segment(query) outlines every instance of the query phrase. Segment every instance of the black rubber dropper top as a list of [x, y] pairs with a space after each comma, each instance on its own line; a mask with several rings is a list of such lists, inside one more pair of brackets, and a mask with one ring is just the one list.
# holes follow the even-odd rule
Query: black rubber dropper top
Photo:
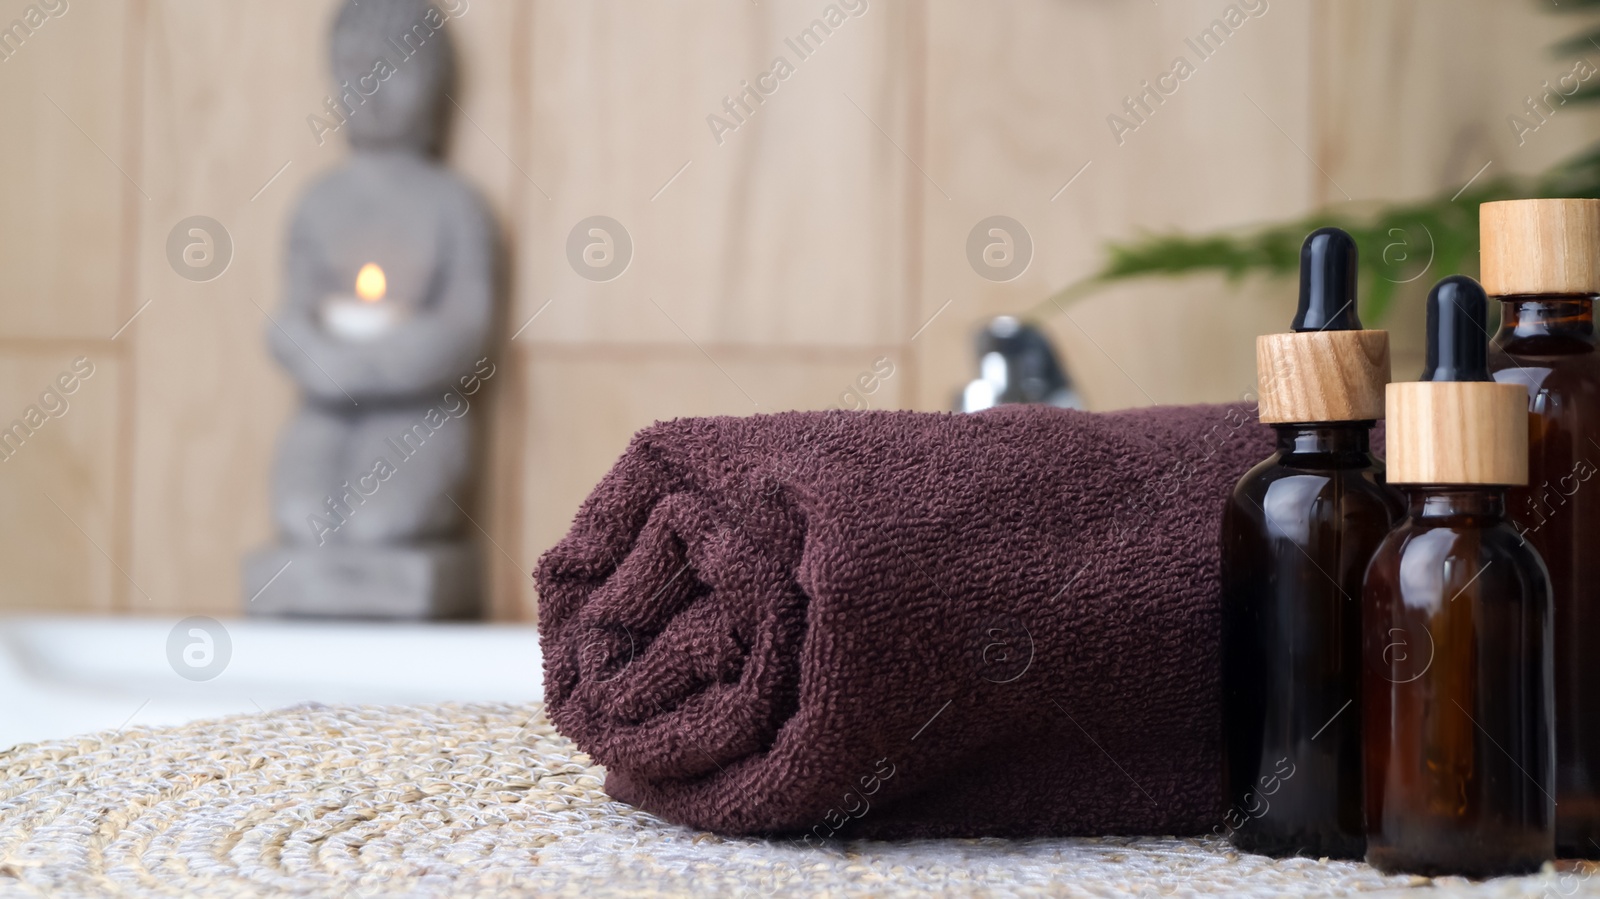
[[1492, 381], [1487, 365], [1487, 297], [1483, 288], [1471, 277], [1456, 275], [1442, 279], [1431, 290], [1427, 300], [1427, 336], [1426, 359], [1421, 381]]
[[1300, 285], [1298, 309], [1290, 330], [1296, 332], [1331, 330], [1361, 330], [1356, 301], [1358, 260], [1356, 243], [1348, 233], [1338, 228], [1326, 227], [1312, 232], [1302, 244], [1300, 260]]

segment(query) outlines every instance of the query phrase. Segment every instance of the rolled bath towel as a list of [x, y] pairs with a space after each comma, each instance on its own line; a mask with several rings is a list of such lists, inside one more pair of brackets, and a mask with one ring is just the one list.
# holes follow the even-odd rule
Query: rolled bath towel
[[1272, 451], [1272, 434], [1243, 406], [1201, 406], [1095, 414], [1041, 407], [1003, 407], [973, 415], [896, 412], [826, 412], [675, 420], [642, 430], [581, 508], [570, 533], [541, 559], [537, 572], [548, 713], [558, 728], [607, 768], [608, 793], [671, 821], [729, 834], [802, 833], [812, 836], [1179, 834], [1209, 830], [1220, 822], [1218, 525], [1225, 498], [1241, 474]]

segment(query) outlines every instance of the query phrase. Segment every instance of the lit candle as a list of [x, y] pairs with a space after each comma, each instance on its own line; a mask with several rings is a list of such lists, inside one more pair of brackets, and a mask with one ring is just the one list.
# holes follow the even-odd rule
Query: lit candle
[[355, 296], [336, 295], [328, 298], [321, 307], [322, 324], [329, 332], [342, 339], [352, 341], [370, 340], [382, 335], [401, 320], [403, 312], [399, 305], [385, 300], [387, 289], [387, 280], [382, 268], [374, 262], [361, 266], [355, 281]]

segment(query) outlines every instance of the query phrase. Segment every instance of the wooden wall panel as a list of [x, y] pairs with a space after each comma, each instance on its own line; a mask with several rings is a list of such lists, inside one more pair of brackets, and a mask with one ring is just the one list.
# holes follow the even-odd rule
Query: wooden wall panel
[[[1321, 175], [1298, 148], [1310, 144], [1309, 69], [1289, 62], [1306, 56], [1311, 41], [1309, 11], [1298, 4], [1261, 4], [1204, 60], [1189, 44], [1228, 4], [1190, 5], [1028, 3], [988, 6], [935, 1], [929, 8], [927, 168], [949, 183], [952, 202], [928, 206], [920, 317], [935, 317], [917, 341], [924, 371], [913, 403], [921, 408], [947, 408], [957, 389], [975, 374], [971, 335], [990, 315], [1030, 313], [1051, 291], [1089, 274], [1103, 261], [1103, 241], [1148, 230], [1215, 228], [1292, 214], [1305, 208]], [[1043, 318], [1093, 408], [1234, 398], [1250, 384], [1249, 336], [1281, 316], [1273, 288], [1191, 280], [1133, 285], [1077, 303], [1065, 314], [1046, 308]], [[980, 277], [966, 255], [967, 235], [982, 218], [1003, 214], [1020, 222], [1033, 239], [1034, 261], [1015, 281], [993, 282]], [[1173, 70], [1180, 55], [1195, 68], [1187, 79], [1166, 78], [1173, 90], [1132, 132], [1114, 133], [1108, 116], [1136, 125], [1124, 102]]]
[[[144, 180], [152, 197], [141, 229], [140, 294], [154, 300], [128, 333], [135, 340], [137, 384], [133, 482], [133, 575], [167, 609], [234, 613], [240, 607], [240, 555], [272, 539], [266, 483], [278, 433], [293, 402], [293, 388], [266, 352], [267, 315], [278, 305], [284, 226], [304, 183], [344, 156], [340, 142], [318, 146], [305, 120], [326, 97], [325, 33], [332, 4], [317, 0], [261, 5], [162, 0], [151, 5], [145, 56]], [[221, 222], [233, 236], [233, 258], [224, 275], [200, 284], [180, 277], [166, 259], [165, 243], [172, 226], [189, 215], [207, 215]]]
[[[1052, 316], [1046, 330], [1073, 368], [1073, 376], [1092, 409], [1103, 410], [1153, 405], [1240, 401], [1257, 386], [1253, 343], [1258, 333], [1285, 330], [1294, 313], [1296, 284], [1285, 280], [1251, 278], [1235, 284], [1214, 275], [1179, 280], [1155, 279], [1119, 285], [1068, 307], [1067, 313]], [[1174, 377], [1179, 370], [1188, 373], [1188, 377]]]
[[0, 521], [0, 608], [112, 610], [122, 592], [137, 592], [117, 569], [127, 564], [125, 427], [132, 421], [126, 410], [128, 340], [111, 341], [134, 309], [132, 277], [138, 207], [148, 201], [139, 181], [139, 110], [128, 89], [141, 35], [142, 3], [39, 4], [29, 29], [27, 3], [0, 4], [0, 23], [24, 19], [21, 44], [12, 30], [0, 55], [0, 106], [8, 115], [0, 134], [0, 159], [7, 177], [0, 193], [0, 398], [0, 425], [17, 420], [76, 356], [90, 357], [96, 374], [67, 399], [71, 405], [60, 419], [51, 419], [0, 467], [0, 502], [8, 512]]
[[[1543, 94], [1542, 81], [1555, 85], [1580, 56], [1600, 68], [1600, 48], [1580, 54], [1556, 54], [1553, 45], [1593, 24], [1592, 16], [1561, 14], [1558, 5], [1485, 3], [1462, 15], [1462, 4], [1448, 0], [1412, 0], [1402, 3], [1362, 0], [1319, 3], [1316, 19], [1321, 37], [1315, 53], [1317, 123], [1314, 152], [1330, 174], [1358, 199], [1415, 197], [1463, 184], [1492, 161], [1482, 177], [1540, 171], [1596, 138], [1596, 110], [1561, 105], [1549, 123], [1519, 142], [1506, 117], [1517, 113], [1537, 124], [1523, 106], [1526, 96]], [[1462, 53], [1464, 47], [1484, 48], [1484, 52]]]
[[[826, 3], [754, 4], [744, 0], [680, 5], [536, 3], [530, 44], [532, 153], [523, 168], [541, 189], [527, 196], [528, 226], [517, 257], [523, 270], [514, 318], [519, 324], [553, 298], [531, 338], [532, 342], [622, 341], [673, 344], [682, 336], [647, 304], [653, 297], [697, 340], [775, 344], [869, 345], [900, 339], [908, 252], [902, 172], [911, 164], [896, 146], [915, 139], [908, 125], [907, 82], [916, 76], [903, 66], [906, 5], [864, 1], [804, 60], [784, 42], [825, 12]], [[579, 278], [566, 258], [566, 240], [573, 226], [590, 215], [610, 215], [630, 231], [635, 249], [630, 267], [614, 281], [599, 283]], [[738, 129], [715, 140], [707, 116], [728, 116], [723, 100], [771, 69], [780, 55], [795, 69], [772, 93]]]
[[[12, 441], [0, 445], [0, 556], [0, 610], [111, 611], [111, 599], [124, 587], [139, 596], [112, 558], [118, 521], [114, 507], [117, 447], [117, 409], [122, 366], [109, 341], [62, 342], [0, 352], [0, 428], [23, 418], [26, 436], [28, 407], [35, 407], [37, 429], [18, 446]], [[74, 392], [40, 398], [65, 373]], [[80, 357], [88, 360], [77, 370], [91, 372], [88, 378], [75, 381], [72, 362]]]
[[496, 546], [515, 546], [524, 530], [519, 486], [527, 475], [524, 444], [525, 400], [519, 373], [521, 359], [512, 347], [511, 300], [524, 273], [510, 251], [519, 245], [530, 196], [543, 201], [523, 171], [529, 138], [526, 119], [529, 64], [524, 53], [532, 7], [526, 3], [485, 3], [479, 0], [470, 4], [450, 25], [458, 56], [458, 84], [451, 96], [451, 128], [444, 163], [476, 185], [493, 210], [500, 227], [504, 260], [498, 318], [489, 353], [498, 370], [480, 407], [488, 419], [478, 422], [480, 474], [476, 498], [468, 505], [469, 531], [479, 541], [486, 573], [486, 609], [491, 616], [504, 621], [524, 617], [531, 606], [531, 574], [507, 567]]
[[[41, 25], [16, 46], [11, 39], [0, 45], [0, 107], [7, 115], [0, 133], [0, 172], [5, 172], [0, 200], [0, 337], [11, 339], [68, 337], [108, 339], [119, 326], [117, 300], [122, 288], [123, 193], [132, 186], [129, 169], [128, 116], [118, 91], [133, 4], [56, 1], [59, 16], [45, 15]], [[23, 15], [27, 2], [0, 2], [0, 21], [8, 25]]]

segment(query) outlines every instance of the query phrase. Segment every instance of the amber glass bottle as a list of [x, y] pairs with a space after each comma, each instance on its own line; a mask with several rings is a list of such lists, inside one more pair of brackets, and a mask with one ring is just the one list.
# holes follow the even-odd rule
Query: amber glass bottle
[[1493, 383], [1486, 366], [1486, 297], [1475, 281], [1458, 275], [1440, 282], [1429, 296], [1428, 366], [1423, 381], [1388, 387], [1388, 477], [1408, 494], [1408, 514], [1375, 553], [1363, 583], [1364, 677], [1368, 862], [1383, 871], [1435, 875], [1491, 876], [1535, 871], [1554, 854], [1555, 777], [1552, 608], [1549, 578], [1537, 552], [1522, 540], [1506, 516], [1506, 491], [1526, 481], [1526, 396], [1517, 386]]
[[1382, 392], [1389, 373], [1386, 334], [1362, 329], [1355, 312], [1356, 246], [1345, 232], [1325, 228], [1309, 236], [1302, 249], [1300, 309], [1290, 334], [1267, 335], [1257, 342], [1262, 419], [1278, 431], [1277, 451], [1242, 477], [1225, 508], [1222, 535], [1223, 563], [1222, 658], [1226, 787], [1230, 805], [1222, 826], [1239, 849], [1266, 854], [1360, 858], [1364, 850], [1361, 780], [1359, 595], [1362, 575], [1373, 551], [1402, 512], [1401, 499], [1382, 484], [1382, 467], [1369, 450], [1369, 430], [1382, 414]]
[[1529, 482], [1509, 492], [1509, 513], [1521, 535], [1536, 547], [1548, 567], [1554, 595], [1555, 641], [1557, 855], [1600, 858], [1600, 481], [1589, 480], [1600, 467], [1600, 359], [1594, 325], [1594, 295], [1600, 292], [1600, 200], [1529, 200], [1484, 204], [1481, 217], [1485, 286], [1501, 300], [1501, 325], [1491, 345], [1490, 368], [1497, 381], [1525, 386], [1529, 407]]

